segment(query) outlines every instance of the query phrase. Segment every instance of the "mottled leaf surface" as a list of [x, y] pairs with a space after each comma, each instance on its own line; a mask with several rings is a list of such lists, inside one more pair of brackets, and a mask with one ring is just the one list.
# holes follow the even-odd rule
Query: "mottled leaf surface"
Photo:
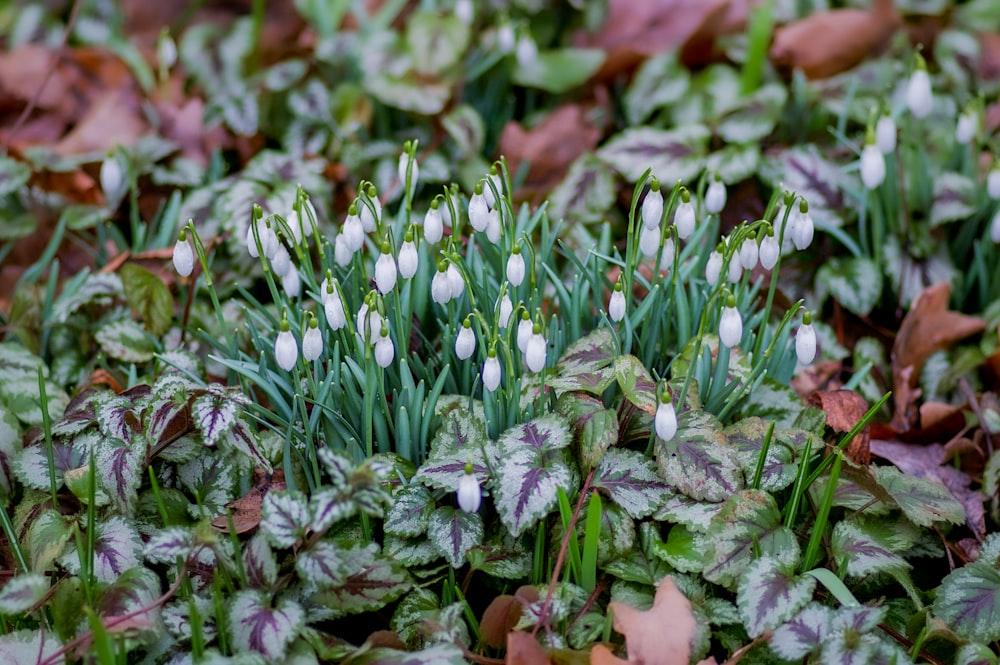
[[740, 580], [737, 596], [737, 604], [743, 623], [751, 637], [756, 637], [768, 630], [772, 630], [792, 617], [811, 600], [817, 581], [811, 576], [799, 577], [789, 572], [791, 567], [771, 556], [763, 556], [750, 563]]
[[272, 608], [271, 599], [266, 595], [257, 591], [243, 591], [236, 594], [229, 604], [231, 638], [236, 651], [253, 651], [261, 654], [270, 659], [282, 659], [289, 644], [296, 636], [304, 621], [305, 613], [299, 604], [287, 598], [281, 598]]
[[620, 449], [609, 449], [602, 456], [595, 470], [593, 484], [595, 488], [605, 490], [613, 502], [619, 506], [636, 520], [656, 512], [669, 490], [657, 474], [654, 464], [643, 455], [635, 451]]
[[697, 500], [716, 502], [721, 502], [743, 487], [744, 483], [736, 448], [727, 440], [720, 422], [712, 415], [703, 411], [685, 411], [678, 415], [678, 431], [672, 440], [667, 442], [657, 439], [655, 445], [657, 463], [660, 475], [667, 483], [687, 496]]
[[484, 532], [482, 517], [479, 513], [467, 513], [449, 506], [438, 507], [431, 515], [428, 522], [427, 535], [438, 551], [455, 569], [464, 565], [468, 551], [482, 543]]

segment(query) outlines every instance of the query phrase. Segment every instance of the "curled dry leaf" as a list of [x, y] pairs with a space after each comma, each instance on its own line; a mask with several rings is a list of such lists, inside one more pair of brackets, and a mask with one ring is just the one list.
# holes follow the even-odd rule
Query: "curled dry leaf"
[[870, 10], [847, 8], [814, 13], [800, 20], [787, 24], [776, 31], [770, 53], [772, 61], [778, 66], [800, 69], [811, 79], [827, 78], [852, 68], [871, 55], [881, 50], [901, 24], [901, 20], [891, 0], [875, 0], [874, 7]]
[[[254, 530], [259, 524], [262, 517], [262, 502], [269, 491], [282, 491], [286, 489], [283, 470], [276, 470], [272, 475], [261, 469], [254, 469], [254, 486], [243, 496], [226, 505], [232, 516], [232, 520], [235, 533], [242, 534]], [[227, 515], [223, 515], [212, 520], [212, 526], [220, 531], [229, 532], [229, 519]]]
[[506, 644], [507, 636], [518, 622], [522, 615], [524, 605], [538, 601], [540, 596], [536, 587], [526, 585], [519, 588], [515, 595], [503, 594], [496, 597], [486, 609], [480, 622], [480, 629], [483, 642], [487, 645], [494, 648], [501, 648]]
[[532, 634], [520, 631], [515, 631], [507, 634], [507, 647], [505, 665], [550, 665], [551, 661], [546, 651], [538, 642]]
[[922, 291], [903, 320], [893, 346], [891, 364], [893, 377], [895, 410], [891, 424], [897, 432], [906, 432], [915, 425], [917, 413], [915, 407], [919, 394], [917, 388], [920, 372], [927, 358], [934, 352], [948, 348], [956, 342], [969, 336], [981, 332], [985, 327], [984, 319], [948, 310], [947, 306], [951, 288], [948, 283], [940, 283], [928, 287]]
[[[836, 432], [842, 434], [849, 432], [861, 421], [869, 407], [865, 399], [857, 393], [849, 390], [837, 390], [835, 391], [815, 391], [809, 398], [809, 403], [821, 409], [826, 415], [827, 424]], [[869, 446], [870, 426], [866, 425], [852, 440], [848, 445], [845, 451], [849, 459], [858, 464], [866, 466], [870, 464], [870, 450]]]
[[591, 665], [623, 665], [627, 663], [667, 665], [688, 665], [690, 658], [691, 646], [697, 626], [689, 601], [678, 589], [670, 576], [661, 581], [654, 599], [653, 607], [646, 612], [618, 602], [611, 602], [608, 607], [613, 614], [613, 627], [625, 636], [628, 655], [628, 660], [617, 659], [605, 645], [596, 645], [591, 652]]

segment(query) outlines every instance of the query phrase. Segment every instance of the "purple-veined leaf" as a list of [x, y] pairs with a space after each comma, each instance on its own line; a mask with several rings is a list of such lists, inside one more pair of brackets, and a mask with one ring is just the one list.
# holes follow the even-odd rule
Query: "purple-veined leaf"
[[[598, 541], [598, 549], [597, 560], [602, 563], [625, 555], [635, 547], [636, 532], [635, 523], [625, 510], [614, 503], [604, 503], [602, 507]], [[585, 521], [580, 519], [577, 523], [577, 536], [582, 539], [585, 532]], [[583, 510], [588, 509], [590, 498], [587, 498]]]
[[409, 537], [420, 535], [426, 531], [429, 517], [434, 508], [433, 498], [428, 490], [420, 484], [412, 483], [397, 492], [384, 524], [385, 531], [398, 536]]
[[768, 630], [772, 630], [792, 617], [811, 600], [817, 581], [809, 576], [799, 577], [789, 572], [789, 566], [770, 556], [764, 556], [750, 563], [740, 580], [737, 598], [737, 603], [744, 626], [751, 637], [756, 637]]
[[[142, 450], [137, 450], [135, 445], [124, 445], [113, 440], [104, 440], [95, 451], [95, 467], [98, 483], [118, 510], [129, 515], [137, 498], [138, 489], [141, 482], [141, 467], [144, 461], [145, 444], [141, 446]], [[142, 437], [135, 437], [136, 444], [143, 441]]]
[[186, 558], [191, 551], [195, 543], [195, 534], [191, 528], [175, 526], [159, 530], [152, 535], [144, 547], [144, 555], [148, 562], [174, 564], [178, 557]]
[[[797, 471], [797, 458], [809, 435], [805, 430], [784, 429], [775, 427], [761, 475], [760, 488], [770, 491], [779, 491], [793, 484]], [[753, 478], [758, 460], [769, 426], [769, 422], [759, 417], [750, 417], [739, 421], [724, 430], [727, 439], [738, 451], [737, 458], [748, 482]]]
[[598, 151], [597, 155], [618, 171], [629, 181], [637, 181], [649, 167], [661, 182], [691, 181], [701, 172], [707, 145], [711, 132], [702, 124], [687, 124], [672, 130], [663, 130], [644, 127], [628, 129], [617, 135]]
[[124, 572], [115, 581], [101, 592], [96, 610], [101, 617], [117, 617], [135, 613], [146, 608], [153, 608], [138, 615], [139, 619], [149, 623], [150, 627], [154, 626], [160, 615], [159, 607], [153, 604], [160, 594], [160, 582], [156, 573], [146, 567], [137, 567]]
[[[845, 478], [840, 477], [834, 490], [833, 505], [845, 508], [854, 511], [863, 510], [866, 515], [886, 515], [895, 508], [891, 503], [884, 503], [880, 501], [868, 490]], [[830, 476], [824, 476], [817, 479], [809, 489], [814, 500], [820, 501], [825, 494]]]
[[384, 553], [406, 568], [412, 568], [425, 565], [440, 557], [438, 550], [430, 540], [424, 536], [404, 537], [397, 536], [387, 533], [384, 542]]
[[66, 323], [69, 317], [81, 307], [88, 304], [102, 305], [110, 305], [115, 298], [124, 296], [123, 288], [120, 276], [115, 273], [92, 273], [87, 276], [77, 289], [69, 292], [63, 292], [53, 305], [52, 317], [59, 323]]
[[757, 490], [744, 490], [733, 495], [713, 518], [705, 537], [706, 548], [704, 578], [733, 590], [738, 580], [757, 552], [761, 555], [772, 555], [784, 564], [798, 560], [799, 548], [794, 533], [781, 523], [781, 516], [774, 499], [770, 494]]
[[301, 578], [308, 583], [321, 589], [325, 589], [338, 586], [344, 583], [345, 573], [342, 563], [343, 556], [339, 547], [332, 542], [320, 540], [314, 543], [296, 557], [296, 568]]
[[586, 472], [597, 465], [605, 451], [619, 441], [619, 428], [617, 412], [612, 409], [606, 409], [600, 399], [580, 392], [566, 392], [558, 400], [557, 409], [570, 423], [579, 457], [582, 466]]
[[611, 449], [606, 451], [599, 461], [594, 474], [593, 486], [606, 491], [613, 502], [627, 512], [632, 518], [639, 519], [656, 512], [667, 495], [668, 489], [658, 476], [654, 464], [638, 452], [622, 449]]
[[207, 642], [211, 642], [216, 636], [217, 627], [214, 614], [215, 606], [212, 599], [192, 594], [189, 598], [173, 600], [164, 606], [161, 615], [165, 628], [169, 634], [181, 640], [190, 640], [192, 633], [191, 603], [193, 602], [201, 625], [202, 637]]
[[408, 590], [412, 585], [406, 571], [399, 562], [379, 554], [377, 545], [371, 544], [366, 545], [354, 544], [349, 548], [341, 548], [342, 563], [345, 574], [344, 583], [334, 588], [320, 591], [313, 595], [312, 600], [331, 609], [333, 617], [355, 614], [379, 609], [397, 598]]
[[431, 646], [427, 646], [417, 651], [406, 651], [387, 648], [377, 648], [355, 658], [351, 659], [352, 665], [466, 665], [468, 662], [461, 648], [452, 644], [436, 644]]
[[514, 580], [526, 577], [530, 574], [532, 559], [531, 555], [524, 547], [519, 539], [515, 539], [508, 536], [502, 538], [495, 536], [482, 545], [471, 549], [466, 555], [471, 569], [481, 571], [493, 577]]
[[253, 651], [261, 654], [270, 659], [282, 659], [289, 645], [303, 625], [305, 613], [299, 604], [287, 598], [280, 598], [273, 608], [270, 598], [261, 592], [253, 591], [242, 591], [237, 594], [228, 605], [230, 612], [230, 628], [233, 646], [238, 651]]
[[448, 411], [431, 443], [431, 454], [415, 475], [416, 479], [431, 487], [451, 491], [456, 490], [460, 479], [465, 473], [466, 462], [473, 465], [473, 473], [481, 485], [489, 479], [489, 471], [483, 455], [482, 444], [487, 439], [482, 422], [465, 409], [456, 409]]
[[987, 643], [1000, 640], [1000, 571], [990, 562], [979, 560], [954, 570], [942, 580], [934, 604], [934, 614], [945, 620], [956, 633], [969, 640]]
[[838, 565], [846, 565], [846, 575], [859, 578], [884, 572], [898, 573], [909, 570], [910, 564], [901, 556], [893, 552], [888, 543], [874, 537], [870, 530], [864, 531], [855, 524], [846, 520], [837, 523], [833, 530], [831, 546], [833, 556]]
[[764, 160], [759, 171], [761, 178], [773, 187], [795, 192], [809, 202], [809, 211], [817, 224], [824, 224], [835, 227], [842, 225], [843, 189], [847, 177], [841, 165], [825, 157], [826, 152], [810, 144], [782, 150]]
[[309, 501], [310, 525], [313, 531], [317, 533], [323, 533], [336, 522], [346, 519], [354, 515], [356, 511], [356, 506], [354, 501], [340, 490], [332, 489], [325, 489], [314, 493]]
[[662, 506], [653, 518], [655, 520], [682, 524], [693, 531], [701, 533], [707, 531], [712, 519], [722, 508], [724, 504], [720, 502], [706, 502], [695, 500], [681, 493], [671, 492], [666, 495]]
[[105, 323], [95, 332], [94, 337], [105, 354], [113, 358], [129, 363], [144, 363], [152, 360], [156, 349], [152, 340], [142, 325], [129, 319], [117, 319]]
[[142, 432], [142, 424], [139, 415], [133, 410], [131, 400], [119, 396], [114, 399], [103, 403], [96, 410], [97, 419], [101, 432], [105, 437], [109, 437], [127, 445], [132, 443], [133, 438]]
[[206, 512], [213, 517], [224, 514], [226, 504], [235, 499], [236, 474], [230, 462], [220, 453], [209, 455], [200, 455], [189, 461], [177, 466], [177, 475], [181, 485], [193, 496], [197, 496], [201, 501], [190, 503], [189, 512], [196, 518], [202, 518]]
[[201, 432], [205, 445], [212, 447], [216, 446], [223, 435], [231, 429], [235, 422], [238, 414], [239, 408], [238, 404], [227, 396], [209, 392], [194, 399], [191, 404], [192, 415], [197, 426]]
[[262, 518], [260, 527], [276, 547], [283, 548], [290, 547], [303, 537], [311, 521], [310, 510], [305, 498], [301, 493], [288, 491], [276, 492], [272, 491], [265, 496], [262, 506]]
[[936, 522], [947, 522], [958, 524], [965, 522], [965, 511], [963, 507], [944, 486], [928, 479], [908, 475], [891, 466], [882, 466], [873, 468], [875, 478], [879, 485], [889, 493], [906, 516], [916, 525], [929, 528]]
[[34, 573], [22, 573], [9, 580], [0, 590], [0, 613], [10, 615], [22, 614], [26, 612], [40, 601], [49, 589], [49, 581], [45, 575]]
[[440, 600], [436, 594], [428, 589], [418, 587], [401, 599], [390, 621], [390, 628], [407, 644], [415, 647], [419, 645], [423, 637], [423, 624], [424, 620], [435, 615], [440, 609]]
[[784, 108], [787, 94], [784, 84], [772, 83], [762, 86], [750, 95], [742, 97], [738, 107], [729, 110], [722, 117], [716, 128], [717, 134], [726, 142], [732, 144], [746, 144], [755, 143], [772, 132]]
[[[28, 487], [35, 489], [48, 490], [50, 486], [49, 481], [49, 470], [46, 446], [42, 444], [29, 446], [23, 449], [16, 459], [14, 468], [17, 478]], [[57, 488], [63, 481], [63, 475], [67, 471], [85, 466], [87, 462], [87, 454], [72, 444], [53, 443], [52, 454], [56, 477]]]
[[155, 445], [176, 438], [186, 431], [190, 424], [187, 415], [187, 401], [175, 400], [169, 397], [162, 399], [154, 399], [144, 414], [146, 425], [146, 438]]
[[743, 478], [738, 464], [737, 449], [728, 442], [719, 421], [709, 413], [702, 411], [685, 411], [678, 415], [678, 431], [671, 441], [665, 442], [657, 438], [655, 445], [660, 475], [667, 483], [693, 499], [721, 502], [743, 487]]
[[625, 113], [631, 125], [641, 125], [657, 109], [662, 108], [680, 100], [689, 91], [691, 84], [691, 73], [681, 62], [676, 51], [670, 50], [649, 57], [639, 66], [624, 96]]
[[784, 659], [794, 661], [800, 660], [818, 648], [830, 631], [830, 623], [833, 612], [828, 608], [822, 606], [817, 603], [810, 603], [794, 617], [775, 629], [769, 641], [770, 648], [779, 656]]
[[74, 519], [70, 516], [63, 516], [58, 511], [51, 509], [42, 511], [29, 525], [24, 539], [31, 569], [35, 571], [48, 571], [53, 562], [62, 555], [73, 534], [71, 525]]
[[613, 365], [617, 351], [615, 341], [609, 329], [600, 328], [570, 345], [559, 359], [551, 376], [546, 376], [546, 385], [558, 391], [584, 391], [599, 396], [611, 385], [615, 377]]
[[570, 441], [569, 428], [563, 419], [555, 415], [548, 415], [514, 427], [502, 434], [498, 442], [500, 453], [496, 491], [496, 508], [501, 520], [514, 536], [518, 536], [544, 516], [557, 504], [557, 490], [561, 488], [571, 495], [580, 480], [563, 449]]
[[254, 588], [266, 588], [273, 584], [277, 578], [277, 562], [266, 536], [259, 530], [246, 544], [242, 549], [243, 563], [250, 586]]
[[254, 434], [250, 429], [241, 419], [237, 420], [221, 440], [221, 447], [234, 450], [242, 454], [256, 466], [260, 467], [269, 473], [273, 471], [271, 463], [261, 446], [261, 441], [258, 435]]
[[655, 414], [657, 406], [656, 385], [649, 371], [639, 359], [632, 355], [622, 355], [615, 358], [614, 363], [614, 375], [626, 399], [634, 405], [651, 416]]
[[484, 527], [480, 513], [467, 513], [449, 506], [443, 506], [436, 509], [429, 517], [427, 532], [428, 538], [442, 556], [455, 568], [461, 567], [465, 562], [467, 553], [471, 548], [481, 544], [484, 533]]
[[865, 257], [831, 258], [820, 267], [816, 274], [816, 283], [819, 302], [825, 302], [827, 296], [831, 296], [840, 304], [850, 311], [860, 316], [867, 316], [878, 302], [883, 288], [883, 278], [881, 269], [873, 260]]
[[588, 152], [583, 154], [572, 163], [563, 180], [549, 195], [550, 213], [555, 219], [564, 219], [585, 222], [603, 219], [614, 203], [616, 187], [614, 174], [608, 166], [593, 154]]
[[355, 466], [346, 456], [325, 446], [318, 451], [318, 456], [330, 479], [331, 486], [336, 489], [343, 489], [347, 487], [349, 477]]
[[930, 212], [929, 221], [932, 227], [946, 223], [969, 218], [978, 210], [979, 205], [980, 185], [969, 177], [955, 172], [939, 173], [934, 179], [933, 186], [933, 201]]
[[52, 665], [62, 665], [66, 662], [64, 654], [55, 655], [62, 649], [62, 644], [59, 638], [54, 632], [45, 631], [40, 630], [20, 630], [0, 636], [0, 661], [9, 665], [35, 665], [42, 662]]
[[672, 525], [666, 541], [655, 542], [652, 548], [652, 554], [668, 563], [672, 567], [682, 572], [700, 573], [704, 567], [704, 555], [705, 547], [703, 534], [692, 530], [685, 525], [680, 523]]
[[[99, 582], [112, 583], [127, 570], [140, 565], [140, 558], [142, 547], [140, 536], [131, 523], [122, 517], [114, 516], [97, 523], [93, 563], [93, 573]], [[60, 558], [60, 563], [75, 574], [79, 574], [80, 564], [79, 557], [75, 548]]]
[[872, 633], [887, 614], [884, 608], [870, 607], [842, 607], [834, 612], [830, 621], [830, 629], [820, 645], [821, 662], [837, 665], [866, 665], [870, 663], [882, 662], [887, 663], [900, 661], [891, 657], [882, 659], [877, 656], [884, 649], [881, 640]]
[[705, 166], [708, 171], [717, 173], [724, 183], [735, 183], [754, 176], [761, 160], [761, 151], [758, 144], [728, 144], [708, 155], [705, 160]]

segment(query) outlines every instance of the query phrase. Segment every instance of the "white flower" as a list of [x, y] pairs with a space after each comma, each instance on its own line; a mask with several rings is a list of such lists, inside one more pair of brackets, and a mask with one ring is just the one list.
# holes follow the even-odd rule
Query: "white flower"
[[651, 189], [647, 193], [642, 203], [641, 212], [642, 222], [646, 228], [659, 228], [660, 223], [663, 215], [663, 197], [659, 187], [659, 183], [654, 179]]
[[795, 246], [798, 250], [804, 250], [810, 245], [814, 236], [814, 224], [812, 219], [808, 212], [808, 207], [805, 201], [801, 201], [797, 215], [796, 221], [792, 229], [792, 239]]
[[809, 365], [814, 360], [816, 353], [816, 334], [813, 325], [805, 322], [812, 319], [809, 317], [804, 317], [804, 323], [799, 328], [795, 337], [795, 345], [796, 355], [799, 363], [803, 365]]
[[659, 267], [661, 271], [669, 271], [673, 266], [675, 251], [675, 242], [672, 236], [668, 236], [664, 242], [663, 248], [661, 254], [660, 263]]
[[490, 182], [492, 182], [498, 193], [502, 193], [502, 181], [495, 169], [495, 167], [493, 167], [489, 176], [489, 181], [483, 181], [483, 197], [486, 202], [488, 207], [492, 209], [495, 207], [496, 198], [494, 194], [493, 187], [490, 186]]
[[[730, 348], [739, 344], [741, 340], [743, 332], [742, 320], [739, 310], [733, 305], [728, 305], [723, 308], [720, 320], [719, 333], [720, 339], [724, 345]], [[733, 303], [731, 295], [729, 301]]]
[[885, 160], [884, 156], [875, 143], [869, 143], [863, 148], [860, 161], [860, 172], [862, 181], [865, 187], [870, 190], [874, 189], [880, 186], [884, 180], [885, 176]]
[[482, 498], [480, 486], [475, 476], [467, 469], [460, 479], [458, 484], [457, 495], [458, 504], [462, 511], [469, 513], [474, 513], [478, 511], [480, 507]]
[[[694, 230], [695, 224], [695, 206], [693, 200], [690, 199], [690, 195], [686, 190], [682, 190], [681, 200], [675, 212], [674, 223], [677, 230], [677, 234], [680, 239], [687, 239]], [[689, 197], [685, 202], [684, 198], [685, 196]]]
[[301, 289], [301, 279], [298, 271], [294, 266], [290, 266], [290, 268], [281, 276], [282, 280], [282, 285], [285, 292], [290, 298], [296, 298], [300, 295]]
[[704, 201], [706, 209], [710, 214], [717, 214], [721, 212], [725, 206], [727, 198], [727, 193], [725, 185], [716, 173], [711, 179], [710, 183], [706, 192]]
[[[412, 278], [417, 271], [419, 263], [419, 259], [416, 246], [412, 239], [404, 239], [399, 251], [398, 258], [398, 267], [400, 276], [406, 279]], [[410, 238], [411, 234], [407, 233], [407, 238]]]
[[541, 332], [533, 332], [528, 340], [525, 353], [525, 359], [527, 367], [531, 372], [539, 372], [545, 367], [546, 361], [546, 341]]
[[325, 313], [328, 324], [332, 330], [338, 330], [342, 328], [346, 325], [346, 314], [343, 302], [338, 292], [334, 291], [326, 300], [324, 304]]
[[499, 241], [501, 234], [501, 228], [500, 215], [498, 209], [491, 209], [488, 214], [488, 222], [486, 230], [487, 239], [492, 243], [495, 244]]
[[626, 308], [626, 300], [620, 282], [617, 282], [613, 290], [608, 305], [608, 313], [613, 322], [620, 322], [624, 316]]
[[734, 255], [730, 259], [728, 266], [728, 273], [727, 275], [728, 281], [734, 284], [739, 282], [743, 273], [743, 267], [738, 255]]
[[498, 324], [500, 329], [506, 329], [509, 324], [509, 321], [513, 313], [513, 306], [509, 294], [505, 292], [499, 303], [499, 319]]
[[452, 286], [448, 276], [448, 270], [446, 267], [438, 270], [432, 279], [431, 288], [431, 295], [433, 301], [442, 305], [446, 304], [452, 299]]
[[472, 0], [457, 0], [454, 9], [455, 16], [461, 21], [467, 25], [472, 23], [474, 16], [474, 6]]
[[335, 260], [338, 265], [343, 267], [349, 265], [354, 255], [354, 250], [351, 249], [350, 242], [342, 232], [335, 238], [334, 245], [334, 252]]
[[517, 245], [515, 245], [514, 250], [508, 258], [506, 266], [506, 275], [509, 282], [512, 286], [518, 286], [523, 282], [525, 275], [525, 264], [524, 259]]
[[924, 118], [930, 113], [933, 103], [933, 96], [930, 77], [925, 68], [918, 66], [911, 76], [908, 82], [905, 95], [907, 105], [913, 115], [918, 118]]
[[167, 31], [163, 29], [160, 34], [157, 41], [157, 60], [162, 72], [171, 69], [176, 63], [178, 54], [176, 44]]
[[271, 260], [271, 268], [275, 275], [283, 276], [287, 274], [291, 266], [290, 255], [284, 244], [279, 241], [277, 247]]
[[436, 200], [431, 203], [431, 206], [425, 216], [423, 223], [425, 240], [429, 243], [434, 244], [440, 241], [443, 235], [443, 225], [442, 216]]
[[706, 281], [712, 286], [716, 285], [718, 281], [723, 262], [723, 254], [716, 248], [711, 254], [707, 262], [705, 270]]
[[739, 251], [739, 260], [743, 268], [747, 270], [752, 270], [757, 264], [759, 256], [759, 248], [755, 237], [750, 235], [742, 241]]
[[383, 329], [378, 337], [374, 347], [374, 354], [376, 362], [381, 368], [386, 368], [391, 364], [394, 357], [394, 346], [387, 330]]
[[278, 242], [276, 235], [270, 226], [264, 219], [259, 219], [255, 222], [252, 222], [247, 231], [246, 240], [250, 256], [254, 258], [259, 258], [257, 242], [254, 233], [255, 227], [260, 243], [260, 247], [263, 252], [265, 257], [270, 258], [274, 256]]
[[498, 49], [503, 53], [509, 53], [513, 51], [516, 45], [516, 35], [510, 23], [505, 23], [498, 28], [496, 37]]
[[455, 346], [455, 352], [457, 357], [461, 360], [465, 360], [471, 357], [475, 350], [476, 344], [476, 338], [470, 322], [467, 318], [463, 324], [456, 337]]
[[359, 217], [364, 233], [371, 233], [375, 231], [379, 220], [381, 216], [381, 203], [377, 196], [377, 192], [374, 186], [370, 185], [367, 189], [367, 201], [360, 199], [357, 201]]
[[996, 214], [992, 218], [990, 226], [990, 234], [991, 240], [995, 243], [1000, 243], [1000, 210], [998, 210]]
[[761, 241], [759, 251], [759, 258], [761, 266], [766, 270], [770, 270], [776, 265], [780, 252], [780, 248], [772, 227], [764, 236]]
[[491, 350], [482, 368], [482, 379], [484, 387], [490, 392], [494, 392], [498, 388], [501, 378], [501, 366], [499, 360], [496, 355], [495, 351]]
[[[398, 173], [401, 184], [406, 185], [406, 174], [409, 163], [409, 153], [405, 152], [400, 155], [398, 166]], [[415, 158], [412, 163], [410, 188], [414, 190], [418, 182], [419, 170], [419, 166]]]
[[279, 333], [276, 340], [274, 352], [277, 364], [285, 371], [291, 371], [297, 361], [298, 349], [296, 341], [294, 336], [287, 327], [287, 320], [282, 325], [282, 329]]
[[395, 261], [392, 256], [389, 243], [386, 241], [382, 243], [382, 252], [376, 262], [375, 267], [375, 280], [376, 286], [381, 294], [385, 294], [392, 290], [396, 282], [397, 274], [397, 270]]
[[520, 67], [524, 68], [528, 68], [534, 65], [537, 60], [538, 52], [537, 45], [530, 35], [524, 34], [518, 40], [516, 48], [516, 59]]
[[190, 241], [187, 237], [186, 230], [182, 229], [175, 244], [172, 257], [173, 264], [176, 271], [182, 276], [186, 277], [192, 274], [194, 266], [194, 251]]
[[969, 109], [959, 115], [956, 128], [956, 140], [961, 144], [968, 144], [975, 136], [978, 130], [978, 115], [974, 109]]
[[893, 119], [890, 115], [884, 114], [878, 120], [875, 127], [875, 141], [878, 148], [883, 154], [888, 154], [895, 151], [897, 138], [897, 131], [895, 123]]
[[124, 194], [125, 186], [123, 168], [114, 154], [109, 154], [102, 163], [99, 178], [102, 189], [109, 205], [115, 207], [117, 206]]
[[656, 409], [654, 420], [654, 426], [657, 437], [665, 442], [671, 441], [676, 434], [678, 426], [676, 412], [672, 402], [668, 400], [664, 400], [659, 403]]
[[303, 198], [301, 202], [298, 210], [294, 210], [288, 220], [288, 222], [296, 244], [301, 244], [304, 232], [311, 231], [313, 222], [316, 218], [316, 212], [314, 207], [308, 198]]
[[640, 229], [639, 248], [644, 257], [648, 258], [656, 256], [658, 251], [661, 234], [660, 227], [655, 227], [651, 228], [644, 225]]
[[454, 263], [449, 263], [447, 270], [447, 275], [449, 283], [451, 286], [451, 297], [454, 299], [461, 297], [465, 289], [465, 283], [461, 272]]
[[468, 215], [470, 224], [476, 232], [484, 232], [489, 224], [489, 208], [485, 199], [481, 191], [482, 183], [476, 186], [476, 190], [470, 198], [468, 209]]
[[533, 325], [529, 315], [523, 311], [521, 320], [519, 322], [517, 330], [516, 339], [519, 350], [523, 353], [527, 353], [528, 343], [533, 333]]
[[349, 209], [348, 215], [344, 223], [340, 237], [344, 237], [347, 246], [352, 253], [360, 250], [364, 243], [364, 238], [365, 230], [361, 220], [358, 214], [358, 204], [354, 203]]
[[302, 346], [302, 354], [306, 361], [313, 361], [319, 358], [323, 350], [323, 338], [314, 318], [311, 318], [309, 326], [303, 337]]
[[995, 199], [1000, 199], [1000, 165], [995, 165], [989, 172], [987, 178], [987, 192], [990, 198]]
[[382, 315], [375, 309], [370, 309], [369, 304], [366, 302], [362, 304], [356, 317], [356, 329], [358, 333], [364, 341], [370, 344], [379, 338], [383, 323]]

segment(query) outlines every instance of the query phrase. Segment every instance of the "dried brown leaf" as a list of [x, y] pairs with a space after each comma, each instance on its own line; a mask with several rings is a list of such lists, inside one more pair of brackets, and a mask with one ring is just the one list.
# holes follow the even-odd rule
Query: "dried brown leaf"
[[[231, 513], [235, 533], [242, 534], [253, 530], [258, 526], [262, 518], [262, 502], [269, 491], [283, 491], [286, 487], [283, 471], [279, 470], [270, 475], [261, 469], [256, 469], [254, 473], [254, 486], [243, 496], [231, 502], [226, 506]], [[212, 527], [224, 532], [229, 532], [229, 516], [223, 515], [212, 520]]]
[[[815, 391], [809, 398], [809, 403], [821, 409], [826, 415], [827, 424], [836, 432], [843, 434], [849, 432], [859, 423], [866, 413], [869, 407], [865, 399], [859, 394], [849, 390], [838, 390], [834, 391]], [[845, 452], [853, 462], [866, 466], [870, 464], [870, 451], [869, 446], [870, 426], [866, 425], [852, 440], [848, 445]]]
[[515, 631], [507, 634], [507, 648], [505, 661], [506, 665], [550, 665], [551, 661], [546, 651], [538, 642], [532, 634], [520, 631]]
[[689, 601], [678, 589], [671, 577], [665, 577], [657, 590], [652, 608], [646, 612], [618, 602], [610, 602], [609, 609], [613, 614], [613, 627], [625, 636], [628, 655], [627, 662], [617, 658], [603, 645], [597, 645], [591, 652], [591, 665], [616, 665], [625, 663], [667, 665], [688, 665], [690, 658], [691, 646], [697, 626]]

